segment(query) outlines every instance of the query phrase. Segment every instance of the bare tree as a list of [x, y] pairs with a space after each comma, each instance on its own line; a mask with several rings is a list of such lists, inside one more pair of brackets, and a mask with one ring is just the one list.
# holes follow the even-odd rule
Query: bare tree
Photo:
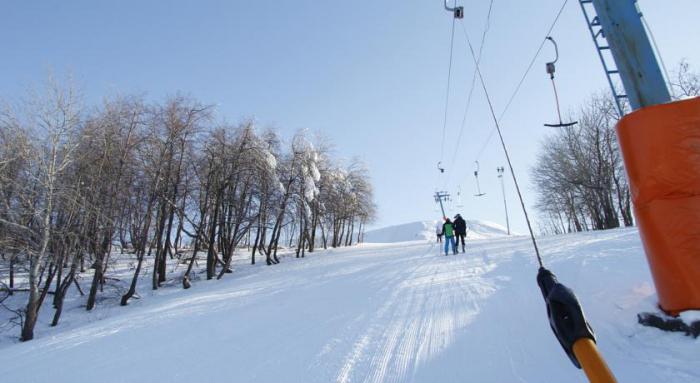
[[626, 179], [614, 129], [617, 119], [612, 101], [601, 95], [594, 95], [581, 110], [577, 117], [578, 125], [561, 129], [545, 140], [532, 173], [533, 179], [538, 191], [538, 209], [549, 222], [553, 232], [564, 232], [606, 229], [620, 227], [620, 220], [626, 226], [633, 226], [629, 187]]
[[49, 255], [49, 251], [55, 207], [62, 198], [70, 198], [64, 194], [66, 190], [62, 177], [73, 161], [78, 144], [78, 134], [81, 123], [81, 114], [78, 96], [74, 88], [60, 85], [51, 79], [42, 91], [33, 95], [25, 107], [4, 111], [3, 126], [8, 131], [22, 131], [27, 133], [18, 134], [27, 138], [26, 144], [20, 145], [21, 151], [16, 154], [25, 166], [24, 173], [29, 184], [24, 186], [17, 196], [23, 208], [15, 209], [11, 206], [5, 206], [2, 216], [3, 227], [16, 233], [15, 242], [21, 247], [29, 262], [28, 274], [29, 290], [21, 339], [25, 341], [33, 339], [35, 326], [42, 298], [39, 286], [41, 272]]
[[692, 70], [690, 65], [686, 60], [682, 60], [679, 64], [677, 69], [674, 74], [674, 78], [671, 82], [671, 85], [674, 89], [677, 98], [687, 98], [700, 96], [700, 74]]

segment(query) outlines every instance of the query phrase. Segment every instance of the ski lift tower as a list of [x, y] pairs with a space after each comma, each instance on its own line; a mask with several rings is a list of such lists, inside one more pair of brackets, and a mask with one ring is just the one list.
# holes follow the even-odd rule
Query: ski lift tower
[[443, 202], [444, 201], [449, 201], [450, 199], [450, 194], [445, 191], [439, 191], [434, 194], [435, 202], [440, 204], [440, 206], [442, 213], [443, 218], [447, 216], [444, 209]]
[[508, 211], [506, 199], [505, 194], [504, 182], [503, 177], [505, 170], [503, 166], [499, 167], [497, 167], [498, 178], [499, 178], [501, 184], [504, 206], [507, 228], [507, 234], [511, 236], [509, 221]]
[[[629, 180], [637, 223], [658, 295], [660, 308], [673, 315], [685, 310], [700, 309], [700, 264], [698, 257], [700, 250], [700, 168], [697, 163], [700, 153], [697, 143], [697, 137], [700, 130], [700, 98], [673, 102], [643, 24], [636, 0], [579, 0], [589, 29], [622, 117], [616, 128]], [[625, 116], [619, 99], [627, 99], [633, 111]], [[624, 88], [624, 94], [616, 90], [611, 76], [618, 76]], [[609, 62], [612, 55], [614, 66]]]

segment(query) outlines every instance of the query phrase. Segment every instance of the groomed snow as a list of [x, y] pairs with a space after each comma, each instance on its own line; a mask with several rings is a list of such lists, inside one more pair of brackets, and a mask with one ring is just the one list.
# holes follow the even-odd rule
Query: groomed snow
[[[153, 293], [142, 289], [143, 298], [123, 308], [106, 301], [89, 315], [79, 308], [69, 309], [58, 328], [50, 329], [40, 322], [36, 340], [25, 343], [0, 343], [0, 374], [4, 382], [64, 382], [87, 381], [112, 382], [403, 382], [585, 382], [584, 374], [569, 362], [547, 325], [544, 305], [535, 281], [536, 266], [527, 236], [470, 241], [466, 255], [442, 256], [433, 241], [389, 244], [370, 244], [316, 253], [304, 259], [287, 258], [275, 267], [239, 265], [221, 281], [198, 281], [186, 292], [175, 285]], [[598, 336], [599, 347], [621, 382], [700, 382], [699, 340], [640, 326], [636, 321], [637, 312], [654, 310], [654, 291], [635, 228], [544, 238], [539, 242], [547, 265], [577, 293]]]

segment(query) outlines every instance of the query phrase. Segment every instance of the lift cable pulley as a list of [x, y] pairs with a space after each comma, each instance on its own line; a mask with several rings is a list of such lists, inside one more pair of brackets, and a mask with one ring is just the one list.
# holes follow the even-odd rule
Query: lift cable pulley
[[559, 58], [558, 46], [555, 40], [551, 36], [547, 36], [546, 39], [550, 41], [554, 45], [555, 53], [555, 57], [554, 61], [548, 62], [546, 64], [546, 71], [549, 75], [552, 83], [555, 99], [557, 112], [559, 120], [559, 124], [544, 124], [544, 126], [551, 127], [569, 127], [577, 124], [577, 121], [565, 123], [562, 120], [559, 99], [555, 81], [554, 81], [556, 69], [555, 65]]
[[444, 173], [445, 171], [445, 170], [442, 166], [442, 161], [441, 161], [437, 163], [437, 169], [438, 169], [440, 173]]
[[449, 0], [445, 0], [444, 5], [446, 10], [452, 12], [453, 12], [454, 18], [457, 19], [463, 19], [464, 15], [464, 8], [461, 6], [457, 6], [456, 4], [456, 0], [454, 1], [455, 5], [454, 7], [451, 7], [447, 4], [449, 4]]

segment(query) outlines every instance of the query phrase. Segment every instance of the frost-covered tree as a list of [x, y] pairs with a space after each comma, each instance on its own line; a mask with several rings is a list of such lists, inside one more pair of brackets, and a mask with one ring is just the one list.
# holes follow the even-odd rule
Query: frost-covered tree
[[[274, 129], [259, 129], [252, 120], [234, 124], [215, 122], [213, 109], [189, 97], [176, 96], [161, 102], [147, 103], [137, 97], [112, 97], [93, 109], [81, 108], [73, 89], [54, 86], [43, 92], [44, 97], [0, 110], [0, 263], [0, 290], [5, 294], [27, 293], [26, 307], [15, 312], [22, 314], [22, 339], [30, 341], [41, 305], [51, 290], [54, 311], [53, 326], [58, 324], [66, 295], [73, 285], [84, 296], [87, 311], [98, 305], [108, 279], [116, 282], [124, 306], [136, 295], [143, 275], [149, 275], [151, 288], [157, 289], [170, 278], [180, 280], [184, 288], [191, 288], [199, 273], [212, 280], [234, 272], [234, 256], [248, 250], [253, 264], [257, 254], [264, 255], [268, 266], [282, 262], [282, 255], [294, 254], [300, 258], [320, 245], [343, 246], [359, 241], [365, 224], [374, 218], [371, 183], [366, 170], [357, 161], [346, 167], [331, 157], [328, 142], [301, 131], [286, 143]], [[108, 277], [116, 254], [133, 264], [130, 277], [125, 280]], [[89, 290], [82, 289], [80, 281], [90, 280]]]

